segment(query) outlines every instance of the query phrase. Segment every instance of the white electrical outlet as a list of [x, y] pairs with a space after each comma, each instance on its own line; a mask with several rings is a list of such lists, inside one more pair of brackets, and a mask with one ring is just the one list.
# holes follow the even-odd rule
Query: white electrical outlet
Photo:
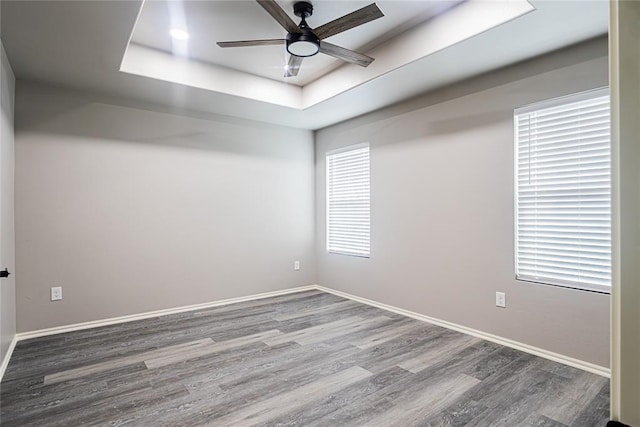
[[496, 292], [496, 306], [499, 307], [506, 308], [506, 294], [503, 292]]
[[52, 287], [51, 290], [51, 301], [63, 300], [62, 299], [62, 287]]
[[300, 270], [300, 261], [296, 260], [295, 262], [294, 260], [294, 270], [296, 271]]

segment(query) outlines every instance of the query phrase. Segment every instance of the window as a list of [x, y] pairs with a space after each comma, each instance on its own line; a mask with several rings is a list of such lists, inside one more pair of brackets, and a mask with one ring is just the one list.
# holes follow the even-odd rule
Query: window
[[602, 89], [557, 99], [515, 110], [515, 193], [516, 275], [518, 279], [602, 292], [610, 292], [611, 280], [611, 171], [610, 106], [608, 90]]
[[370, 168], [369, 147], [368, 143], [329, 152], [326, 156], [327, 196], [327, 252], [364, 257], [369, 257], [370, 253]]

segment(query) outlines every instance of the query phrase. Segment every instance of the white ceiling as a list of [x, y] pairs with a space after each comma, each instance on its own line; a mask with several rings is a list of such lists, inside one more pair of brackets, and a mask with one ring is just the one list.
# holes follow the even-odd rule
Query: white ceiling
[[[278, 69], [284, 62], [283, 48], [271, 58], [270, 48], [219, 49], [214, 41], [255, 38], [279, 38], [285, 33], [260, 6], [249, 0], [184, 2], [185, 21], [192, 36], [189, 42], [189, 60], [171, 54], [167, 3], [163, 1], [102, 1], [1, 1], [1, 32], [2, 40], [17, 78], [33, 80], [120, 96], [202, 114], [220, 114], [315, 130], [447, 84], [606, 33], [608, 21], [608, 2], [604, 0], [580, 1], [526, 0], [469, 0], [432, 19], [424, 20], [430, 15], [451, 5], [439, 1], [379, 1], [385, 17], [331, 38], [330, 42], [350, 48], [363, 49], [377, 60], [366, 69], [350, 64], [343, 66], [329, 58], [311, 57], [302, 66], [310, 65], [294, 84], [284, 81]], [[316, 1], [312, 28], [365, 5], [367, 1]], [[291, 1], [280, 3], [285, 10], [291, 10]], [[384, 43], [372, 42], [382, 36]]]

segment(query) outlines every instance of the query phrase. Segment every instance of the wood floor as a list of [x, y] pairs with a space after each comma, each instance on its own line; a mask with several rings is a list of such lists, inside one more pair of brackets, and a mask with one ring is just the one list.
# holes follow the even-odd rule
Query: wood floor
[[355, 425], [372, 426], [605, 426], [609, 413], [609, 380], [598, 376], [459, 333], [317, 291], [312, 291], [19, 342], [2, 381], [0, 400], [2, 426], [77, 426], [92, 425], [193, 426], [199, 425], [232, 426], [264, 425], [335, 426]]

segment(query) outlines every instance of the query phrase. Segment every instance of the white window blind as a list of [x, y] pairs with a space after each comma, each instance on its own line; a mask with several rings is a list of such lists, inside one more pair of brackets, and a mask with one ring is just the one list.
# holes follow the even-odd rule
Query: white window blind
[[370, 161], [368, 144], [361, 144], [341, 150], [329, 152], [326, 156], [327, 196], [327, 252], [365, 257], [370, 256]]
[[516, 168], [516, 207], [516, 274], [518, 279], [610, 293], [611, 279], [611, 171], [610, 106], [608, 90], [596, 90], [515, 110]]

